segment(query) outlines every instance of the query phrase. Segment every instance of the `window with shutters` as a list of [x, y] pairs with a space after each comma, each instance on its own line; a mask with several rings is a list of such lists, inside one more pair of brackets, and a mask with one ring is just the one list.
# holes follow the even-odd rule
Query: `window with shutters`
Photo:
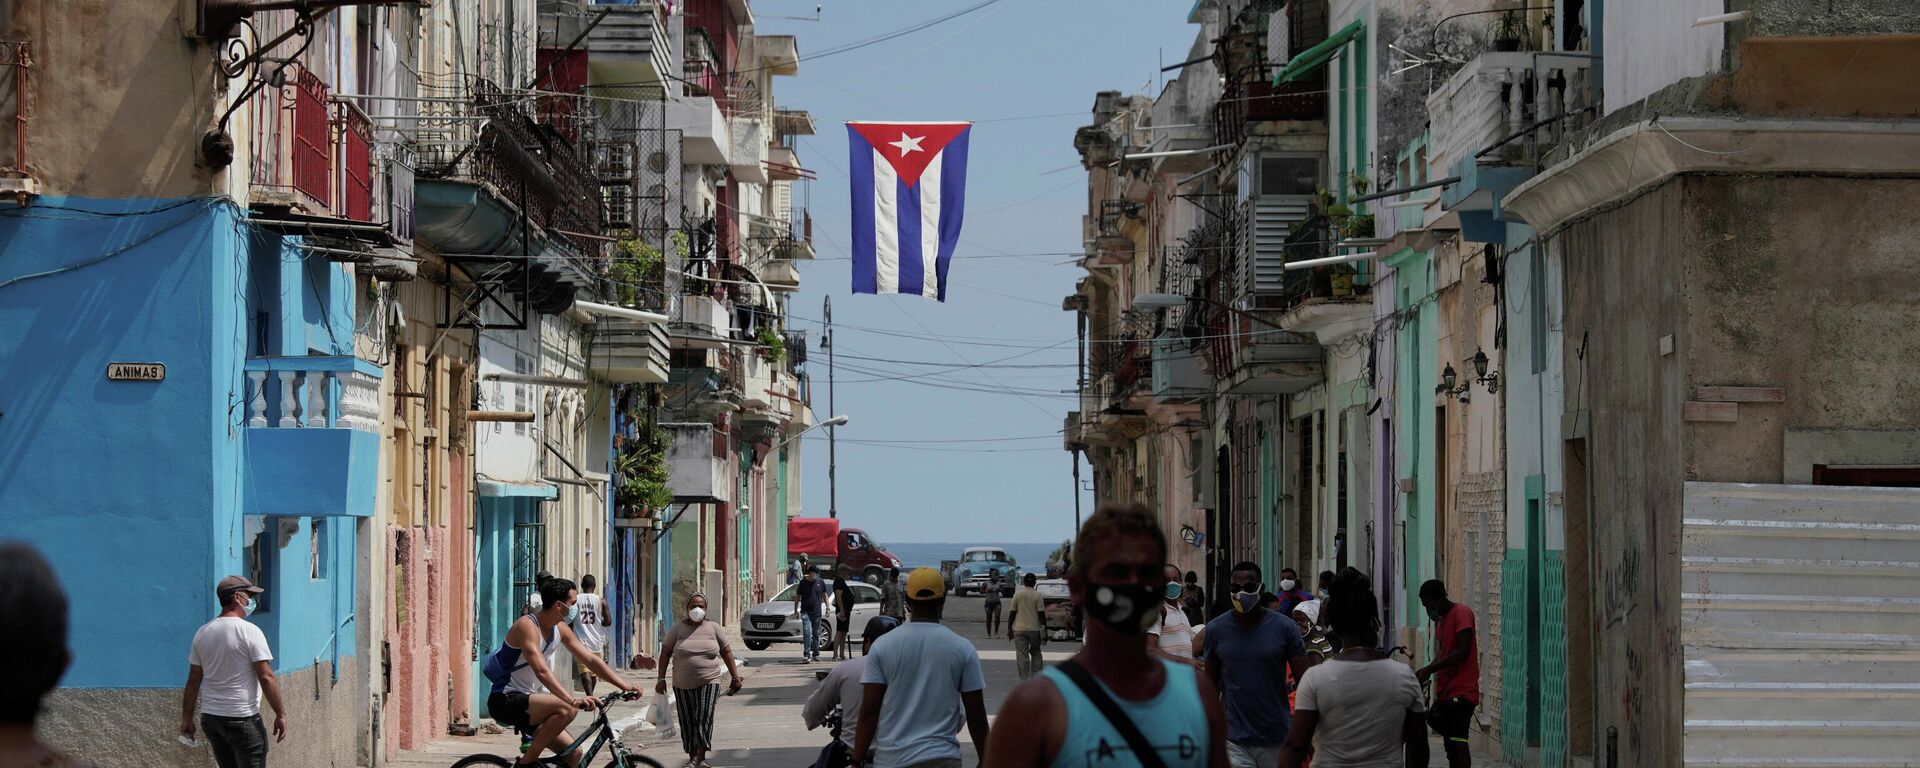
[[333, 149], [330, 133], [330, 114], [328, 106], [328, 86], [309, 70], [303, 68], [297, 80], [294, 95], [292, 156], [295, 188], [327, 206], [332, 203], [331, 186]]

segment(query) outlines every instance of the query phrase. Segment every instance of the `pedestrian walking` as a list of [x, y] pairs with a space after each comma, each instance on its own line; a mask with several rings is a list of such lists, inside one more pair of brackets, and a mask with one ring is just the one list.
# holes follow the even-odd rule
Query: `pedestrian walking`
[[1016, 666], [1019, 678], [1025, 680], [1040, 672], [1043, 667], [1042, 648], [1045, 638], [1044, 600], [1036, 589], [1037, 579], [1034, 573], [1024, 574], [1022, 585], [1012, 598], [1011, 612], [1007, 621], [1009, 639], [1013, 641], [1016, 657]]
[[903, 591], [901, 587], [898, 567], [890, 567], [888, 571], [886, 582], [882, 587], [882, 614], [893, 618], [903, 623], [906, 619], [906, 612]]
[[823, 618], [823, 607], [827, 601], [827, 588], [814, 571], [808, 571], [796, 587], [796, 598], [800, 606], [802, 625], [802, 633], [803, 663], [810, 663], [818, 660], [819, 651], [818, 644], [820, 623]]
[[789, 562], [785, 576], [785, 583], [789, 585], [795, 584], [801, 579], [802, 565], [800, 561], [796, 559]]
[[544, 601], [541, 590], [543, 586], [554, 578], [549, 572], [542, 570], [536, 572], [531, 591], [527, 597], [523, 611], [525, 615], [533, 615], [539, 613], [544, 608]]
[[1290, 616], [1294, 608], [1306, 601], [1315, 599], [1315, 595], [1299, 582], [1297, 572], [1292, 568], [1283, 568], [1280, 573], [1281, 578], [1278, 585], [1279, 589], [1278, 595], [1280, 604], [1278, 611], [1284, 616]]
[[1067, 577], [1074, 602], [1086, 604], [1090, 622], [1081, 652], [1015, 688], [999, 712], [1000, 722], [1019, 725], [995, 729], [982, 764], [1002, 768], [1076, 768], [1083, 766], [1162, 768], [1226, 768], [1224, 716], [1214, 686], [1190, 665], [1150, 654], [1148, 628], [1158, 624], [1170, 601], [1168, 584], [1178, 586], [1179, 570], [1165, 565], [1167, 543], [1151, 512], [1142, 505], [1102, 505], [1079, 530], [1076, 548], [1082, 555]]
[[258, 710], [262, 691], [276, 715], [272, 729], [275, 743], [284, 741], [288, 728], [280, 688], [271, 666], [273, 655], [261, 629], [245, 619], [257, 608], [257, 596], [265, 591], [238, 575], [222, 578], [214, 592], [222, 612], [197, 630], [190, 644], [188, 676], [183, 698], [180, 734], [191, 739], [195, 734], [195, 711], [219, 768], [264, 768], [268, 749], [267, 733]]
[[869, 619], [863, 630], [863, 651], [861, 656], [836, 665], [809, 696], [802, 710], [803, 722], [809, 730], [819, 728], [837, 708], [842, 714], [842, 721], [838, 728], [835, 741], [816, 763], [814, 768], [843, 768], [849, 762], [856, 735], [856, 723], [846, 722], [847, 716], [857, 718], [860, 711], [864, 688], [861, 680], [875, 645], [881, 637], [899, 626], [900, 622], [890, 616], [880, 615]]
[[712, 747], [715, 709], [723, 680], [727, 681], [727, 696], [736, 693], [743, 685], [730, 644], [718, 623], [707, 620], [705, 595], [695, 594], [688, 598], [686, 616], [669, 630], [663, 642], [662, 658], [669, 661], [662, 665], [656, 688], [657, 693], [666, 694], [668, 666], [671, 670], [682, 747], [688, 756], [687, 768], [710, 768], [706, 758]]
[[1206, 670], [1220, 692], [1228, 724], [1227, 743], [1228, 760], [1234, 768], [1271, 768], [1277, 761], [1289, 727], [1288, 672], [1297, 677], [1307, 669], [1304, 643], [1294, 622], [1264, 607], [1271, 595], [1265, 594], [1259, 565], [1242, 561], [1231, 569], [1231, 611], [1207, 623], [1203, 638], [1202, 655]]
[[1302, 603], [1294, 608], [1291, 615], [1302, 636], [1310, 666], [1317, 665], [1335, 653], [1328, 633], [1319, 623], [1325, 603], [1317, 599]]
[[1154, 655], [1184, 664], [1195, 665], [1193, 640], [1194, 632], [1189, 618], [1182, 607], [1184, 587], [1180, 580], [1180, 571], [1172, 563], [1163, 566], [1164, 585], [1160, 597], [1159, 615], [1153, 626], [1148, 630], [1148, 648]]
[[833, 587], [834, 634], [833, 638], [834, 652], [834, 659], [838, 661], [852, 658], [848, 638], [855, 597], [850, 583], [851, 569], [843, 564], [839, 568]]
[[862, 675], [863, 693], [851, 766], [862, 768], [870, 763], [877, 768], [960, 768], [962, 755], [956, 736], [964, 722], [978, 755], [986, 755], [989, 730], [983, 697], [984, 680], [978, 655], [971, 643], [941, 624], [947, 585], [937, 570], [922, 567], [910, 572], [905, 589], [911, 620], [876, 642]]
[[984, 605], [986, 629], [986, 636], [990, 638], [997, 636], [1001, 623], [1001, 594], [1002, 588], [1000, 575], [996, 570], [989, 573], [987, 588], [984, 597]]
[[1404, 665], [1378, 649], [1380, 625], [1377, 600], [1368, 579], [1356, 569], [1347, 568], [1329, 584], [1329, 596], [1322, 611], [1343, 641], [1344, 650], [1306, 672], [1300, 682], [1294, 717], [1281, 757], [1280, 768], [1301, 768], [1310, 754], [1314, 768], [1384, 768], [1394, 766], [1428, 766], [1430, 756], [1425, 734], [1426, 709], [1416, 676]]
[[[597, 582], [595, 575], [585, 574], [579, 585], [580, 592], [575, 604], [575, 616], [571, 624], [575, 634], [586, 649], [595, 656], [601, 656], [606, 646], [606, 627], [611, 627], [611, 617], [601, 596], [595, 593]], [[597, 678], [591, 667], [580, 658], [576, 658], [574, 662], [583, 693], [590, 697], [594, 695]]]
[[1467, 605], [1450, 601], [1444, 583], [1438, 580], [1428, 580], [1419, 589], [1419, 598], [1429, 617], [1438, 625], [1434, 635], [1438, 646], [1436, 659], [1415, 672], [1422, 683], [1434, 678], [1433, 702], [1428, 717], [1429, 725], [1442, 739], [1450, 768], [1468, 768], [1471, 764], [1469, 729], [1473, 713], [1480, 701], [1475, 615]]
[[[0, 678], [8, 682], [0, 691], [0, 765], [34, 768], [85, 768], [79, 763], [36, 737], [35, 725], [47, 694], [56, 687], [73, 658], [67, 644], [69, 600], [46, 560], [31, 546], [17, 542], [0, 542], [0, 641], [8, 651], [0, 657]], [[191, 714], [183, 718], [183, 728], [192, 729]]]
[[637, 695], [639, 689], [626, 683], [611, 667], [584, 646], [568, 625], [577, 615], [578, 590], [571, 580], [551, 577], [541, 585], [541, 609], [533, 615], [518, 617], [508, 630], [502, 644], [484, 660], [482, 672], [491, 685], [486, 707], [493, 719], [532, 735], [513, 765], [532, 766], [540, 763], [540, 754], [550, 747], [555, 755], [565, 754], [567, 765], [578, 766], [579, 753], [566, 753], [573, 741], [566, 729], [581, 710], [595, 709], [599, 702], [591, 697], [575, 698], [554, 664], [562, 647], [616, 688]]
[[1190, 570], [1185, 573], [1185, 582], [1182, 588], [1183, 610], [1191, 621], [1197, 622], [1202, 625], [1212, 617], [1209, 611], [1209, 605], [1206, 599], [1206, 589], [1200, 585], [1198, 574]]

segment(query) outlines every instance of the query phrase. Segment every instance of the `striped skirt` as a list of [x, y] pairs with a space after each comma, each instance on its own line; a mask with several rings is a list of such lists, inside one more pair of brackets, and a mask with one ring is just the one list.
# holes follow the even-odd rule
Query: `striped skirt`
[[712, 748], [713, 718], [715, 708], [721, 689], [720, 684], [714, 683], [691, 689], [675, 688], [678, 723], [683, 749], [690, 755], [696, 751], [708, 751]]

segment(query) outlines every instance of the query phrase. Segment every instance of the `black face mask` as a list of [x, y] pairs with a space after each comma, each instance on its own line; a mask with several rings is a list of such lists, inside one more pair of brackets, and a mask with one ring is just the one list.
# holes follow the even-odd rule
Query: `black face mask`
[[1142, 634], [1160, 618], [1156, 610], [1161, 602], [1160, 595], [1146, 584], [1135, 583], [1115, 585], [1089, 584], [1090, 605], [1086, 613], [1114, 631], [1123, 634]]

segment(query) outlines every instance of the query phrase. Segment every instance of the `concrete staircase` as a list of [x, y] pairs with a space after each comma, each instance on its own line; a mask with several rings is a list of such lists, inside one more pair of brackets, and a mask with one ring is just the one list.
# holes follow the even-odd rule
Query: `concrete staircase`
[[1682, 560], [1682, 634], [1686, 672], [1684, 756], [1686, 766], [1794, 766], [1798, 768], [1920, 766], [1920, 489], [1687, 483]]

